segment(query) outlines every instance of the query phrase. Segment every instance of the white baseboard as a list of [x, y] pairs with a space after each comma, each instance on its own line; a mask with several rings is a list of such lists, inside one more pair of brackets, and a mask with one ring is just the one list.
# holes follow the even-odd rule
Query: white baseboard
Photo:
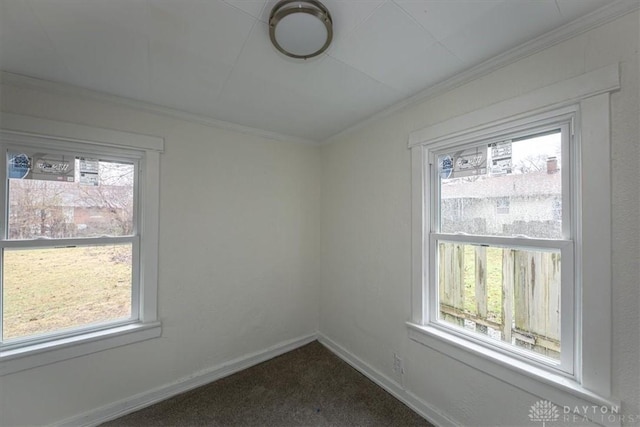
[[201, 371], [172, 383], [139, 394], [63, 420], [53, 425], [63, 427], [94, 426], [136, 411], [190, 390], [228, 376], [305, 345], [317, 339], [316, 333], [279, 343], [267, 349], [240, 357], [211, 368]]
[[279, 343], [271, 347], [261, 351], [240, 357], [181, 379], [173, 383], [165, 385], [66, 419], [53, 424], [60, 427], [95, 426], [139, 410], [172, 397], [238, 372], [317, 340], [335, 354], [378, 385], [433, 424], [437, 426], [455, 426], [460, 425], [440, 412], [434, 407], [386, 376], [347, 350], [324, 335], [316, 333]]
[[459, 426], [460, 424], [456, 422], [438, 410], [433, 406], [423, 400], [374, 368], [341, 346], [324, 335], [319, 333], [317, 337], [318, 341], [343, 360], [416, 412], [431, 423], [437, 426]]

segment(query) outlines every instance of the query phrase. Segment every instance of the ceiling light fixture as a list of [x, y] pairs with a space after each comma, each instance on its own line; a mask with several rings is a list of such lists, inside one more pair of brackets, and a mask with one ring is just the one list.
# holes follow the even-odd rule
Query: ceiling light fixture
[[280, 0], [271, 11], [269, 21], [269, 32], [272, 43], [281, 53], [290, 57], [300, 59], [306, 59], [321, 55], [329, 46], [333, 38], [332, 19], [328, 9], [318, 0]]

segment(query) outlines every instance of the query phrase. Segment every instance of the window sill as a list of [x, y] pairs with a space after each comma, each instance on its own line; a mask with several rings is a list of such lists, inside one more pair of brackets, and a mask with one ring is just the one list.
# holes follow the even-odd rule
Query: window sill
[[0, 377], [9, 374], [97, 352], [161, 336], [161, 323], [156, 321], [151, 323], [137, 323], [60, 339], [10, 350], [0, 351]]
[[[428, 347], [463, 363], [468, 366], [483, 372], [529, 393], [558, 405], [570, 408], [596, 407], [619, 408], [621, 403], [584, 388], [576, 381], [561, 375], [531, 365], [521, 360], [490, 349], [433, 327], [407, 322], [409, 330], [409, 338]], [[619, 422], [611, 424], [598, 418], [599, 411], [593, 421], [607, 425], [619, 425]]]

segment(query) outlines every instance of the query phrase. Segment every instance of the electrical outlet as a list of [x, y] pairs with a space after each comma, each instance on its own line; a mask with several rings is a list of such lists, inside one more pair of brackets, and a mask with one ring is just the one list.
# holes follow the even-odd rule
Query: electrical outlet
[[393, 372], [397, 374], [403, 374], [404, 372], [403, 364], [402, 363], [402, 359], [395, 353], [394, 352], [393, 367]]

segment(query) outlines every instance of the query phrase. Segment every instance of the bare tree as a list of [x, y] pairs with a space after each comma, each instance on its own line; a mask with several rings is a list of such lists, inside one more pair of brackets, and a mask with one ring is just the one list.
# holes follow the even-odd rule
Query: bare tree
[[26, 239], [42, 237], [57, 238], [69, 238], [84, 235], [128, 235], [133, 233], [133, 208], [134, 166], [130, 164], [100, 161], [99, 166], [99, 178], [98, 185], [84, 185], [80, 182], [63, 182], [34, 179], [11, 179], [9, 186], [9, 237], [13, 239]]
[[11, 179], [9, 187], [9, 237], [15, 239], [24, 239], [42, 237], [60, 238], [69, 236], [73, 231], [72, 225], [65, 214], [63, 201], [64, 189], [61, 184], [53, 181], [37, 180], [17, 180]]
[[519, 161], [513, 165], [513, 170], [519, 173], [526, 173], [542, 171], [546, 170], [547, 160], [548, 155], [544, 154], [536, 154], [534, 155], [529, 155], [524, 157]]
[[107, 220], [101, 224], [105, 234], [126, 235], [133, 234], [133, 199], [134, 165], [110, 162], [100, 162], [99, 185], [95, 186], [81, 186], [79, 193], [80, 204], [98, 211], [107, 216]]

